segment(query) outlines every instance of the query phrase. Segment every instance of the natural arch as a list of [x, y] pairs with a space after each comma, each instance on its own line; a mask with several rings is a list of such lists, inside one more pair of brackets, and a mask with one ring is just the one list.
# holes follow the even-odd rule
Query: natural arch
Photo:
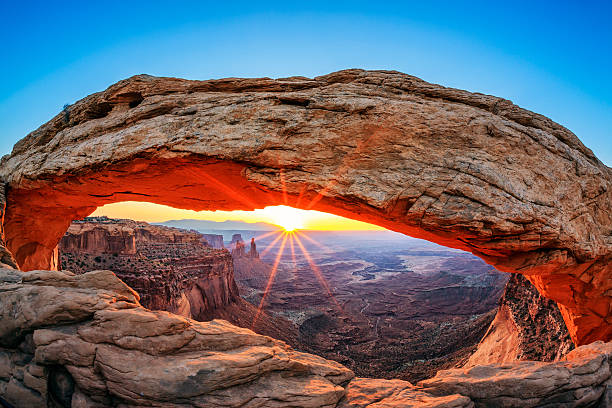
[[22, 270], [55, 268], [54, 248], [72, 220], [89, 214], [98, 206], [120, 200], [146, 201], [188, 209], [250, 209], [279, 204], [324, 211], [377, 224], [396, 231], [474, 253], [502, 271], [524, 273], [544, 295], [558, 302], [574, 341], [579, 344], [612, 339], [612, 170], [601, 163], [571, 132], [556, 123], [499, 98], [431, 85], [417, 78], [394, 72], [350, 70], [312, 79], [297, 77], [282, 79], [232, 79], [197, 81], [145, 76], [131, 77], [76, 103], [19, 142], [10, 156], [3, 158], [0, 175], [7, 182], [7, 202], [4, 227], [6, 245]]

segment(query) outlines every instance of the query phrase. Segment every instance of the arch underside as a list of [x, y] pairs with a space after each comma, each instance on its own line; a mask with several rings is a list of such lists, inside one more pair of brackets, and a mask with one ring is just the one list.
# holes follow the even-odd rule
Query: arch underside
[[55, 248], [71, 221], [90, 214], [97, 206], [119, 201], [145, 201], [194, 210], [247, 210], [280, 204], [332, 213], [376, 224], [398, 232], [474, 253], [500, 270], [525, 274], [544, 296], [557, 300], [575, 344], [612, 339], [612, 207], [612, 174], [572, 133], [547, 119], [498, 98], [440, 87], [403, 74], [352, 70], [315, 78], [195, 81], [139, 76], [120, 82], [105, 91], [83, 99], [17, 144], [11, 156], [3, 159], [0, 174], [8, 186], [4, 230], [6, 245], [23, 271], [56, 268]]

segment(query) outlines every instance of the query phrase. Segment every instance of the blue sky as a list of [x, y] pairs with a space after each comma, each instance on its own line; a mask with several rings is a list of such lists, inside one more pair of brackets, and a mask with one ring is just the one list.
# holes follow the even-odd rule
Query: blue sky
[[114, 2], [11, 2], [0, 0], [1, 25], [0, 104], [0, 155], [10, 152], [14, 143], [58, 113], [62, 107], [128, 76], [143, 73], [199, 79], [239, 76], [250, 77], [315, 76], [346, 68], [389, 69], [405, 72], [435, 83], [505, 97], [523, 107], [545, 115], [569, 128], [609, 167], [612, 163], [612, 1], [543, 2], [528, 1], [500, 2], [485, 1], [457, 2], [429, 1], [409, 2], [358, 1], [344, 2], [193, 2], [183, 1]]

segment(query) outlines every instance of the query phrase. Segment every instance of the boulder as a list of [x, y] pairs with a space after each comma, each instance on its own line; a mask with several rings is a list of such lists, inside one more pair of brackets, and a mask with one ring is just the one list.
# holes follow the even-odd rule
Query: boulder
[[531, 361], [520, 361], [496, 365], [482, 365], [469, 368], [439, 371], [435, 377], [419, 383], [423, 390], [434, 395], [462, 394], [471, 398], [478, 407], [574, 407], [592, 406], [603, 398], [611, 377], [612, 343], [595, 342], [589, 345], [580, 347], [570, 352], [560, 361], [551, 363]]

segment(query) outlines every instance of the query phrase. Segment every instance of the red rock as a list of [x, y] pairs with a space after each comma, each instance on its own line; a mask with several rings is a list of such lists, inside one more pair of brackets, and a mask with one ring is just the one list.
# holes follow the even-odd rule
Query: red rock
[[76, 103], [16, 144], [12, 154], [1, 161], [0, 176], [8, 185], [4, 230], [6, 246], [23, 270], [58, 267], [55, 247], [73, 219], [80, 219], [102, 204], [127, 200], [139, 200], [196, 210], [247, 210], [278, 204], [325, 211], [380, 225], [396, 231], [474, 253], [502, 271], [523, 273], [543, 295], [557, 302], [575, 344], [612, 339], [612, 238], [612, 171], [600, 162], [570, 131], [540, 115], [521, 109], [507, 100], [434, 85], [397, 72], [350, 70], [315, 78], [194, 80], [134, 76]]
[[[234, 277], [232, 258], [227, 249], [212, 249], [201, 234], [197, 232], [122, 219], [110, 219], [106, 217], [88, 217], [83, 221], [76, 221], [72, 223], [59, 245], [62, 268], [77, 273], [103, 268], [112, 271], [139, 294], [141, 304], [149, 309], [166, 311], [199, 321], [209, 321], [216, 318], [222, 318], [238, 326], [252, 329], [258, 333], [283, 340], [292, 345], [296, 345], [297, 330], [292, 323], [282, 318], [262, 313], [254, 324], [257, 309], [241, 298]], [[244, 258], [251, 259], [242, 251]]]
[[518, 360], [557, 361], [574, 348], [564, 321], [556, 304], [540, 295], [530, 282], [523, 276], [519, 274], [513, 274], [506, 286], [495, 318], [480, 343], [475, 353], [471, 355], [465, 367], [486, 364], [500, 364]]

